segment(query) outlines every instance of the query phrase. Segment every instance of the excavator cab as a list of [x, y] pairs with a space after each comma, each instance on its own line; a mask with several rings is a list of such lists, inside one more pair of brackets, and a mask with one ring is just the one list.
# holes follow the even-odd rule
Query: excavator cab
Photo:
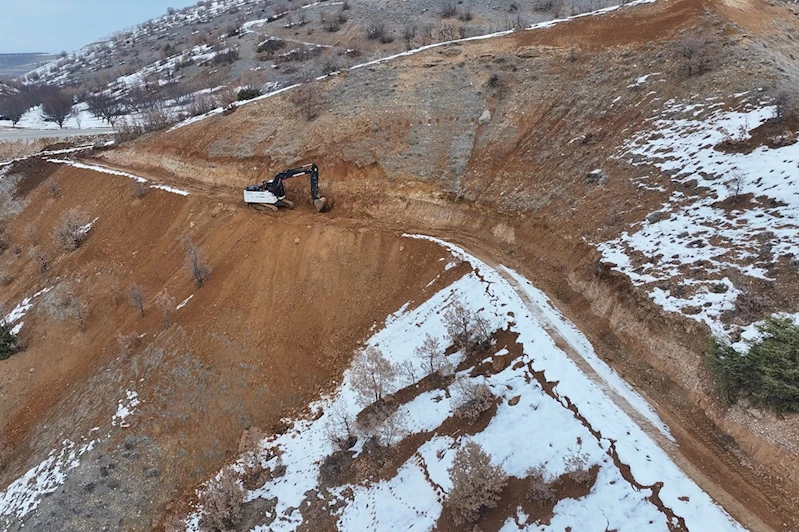
[[290, 169], [279, 173], [271, 180], [246, 187], [244, 191], [244, 201], [257, 209], [262, 210], [278, 211], [281, 207], [293, 209], [294, 203], [286, 198], [285, 192], [284, 181], [291, 178], [305, 175], [309, 175], [312, 202], [317, 212], [324, 212], [332, 208], [332, 202], [319, 194], [319, 171], [315, 162], [298, 168]]

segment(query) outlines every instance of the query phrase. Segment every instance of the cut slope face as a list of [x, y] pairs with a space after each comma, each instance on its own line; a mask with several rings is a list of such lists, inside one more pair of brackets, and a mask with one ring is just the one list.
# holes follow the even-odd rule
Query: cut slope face
[[[3, 180], [19, 180], [17, 190], [33, 190], [19, 198], [21, 209], [6, 229], [13, 246], [24, 248], [18, 256], [11, 249], [0, 257], [11, 283], [1, 289], [12, 321], [29, 340], [28, 349], [0, 363], [0, 427], [3, 467], [0, 477], [0, 529], [99, 529], [152, 530], [165, 506], [220, 467], [236, 447], [242, 431], [250, 426], [271, 427], [333, 386], [373, 324], [413, 299], [422, 299], [442, 270], [444, 253], [434, 245], [367, 228], [330, 227], [323, 218], [273, 216], [155, 188], [140, 196], [131, 177], [40, 161], [30, 166], [47, 169], [37, 187], [31, 184], [41, 175], [19, 176], [20, 166], [12, 166]], [[69, 254], [56, 247], [51, 236], [63, 213], [79, 207], [94, 221], [82, 246]], [[199, 290], [185, 266], [184, 238], [194, 241], [212, 270], [210, 279]], [[30, 240], [51, 257], [47, 270], [39, 274]], [[130, 289], [137, 286], [142, 290], [143, 316], [139, 309]], [[84, 304], [83, 320], [71, 311], [78, 300]], [[52, 194], [50, 183], [58, 183], [58, 195]]]
[[[327, 529], [334, 522], [336, 530], [460, 530], [453, 518], [451, 466], [456, 452], [470, 441], [478, 444], [510, 479], [498, 503], [475, 522], [481, 529], [496, 530], [740, 531], [744, 530], [689, 479], [655, 441], [671, 446], [670, 435], [650, 406], [594, 355], [590, 343], [552, 307], [547, 297], [512, 269], [494, 269], [457, 247], [438, 241], [473, 269], [416, 308], [395, 313], [367, 342], [398, 367], [414, 368], [393, 381], [382, 404], [392, 413], [375, 426], [363, 426], [364, 412], [374, 411], [375, 404], [362, 409], [356, 370], [348, 371], [340, 388], [330, 397], [311, 406], [313, 420], [298, 420], [288, 433], [264, 440], [235, 466], [244, 472], [256, 464], [272, 472], [264, 485], [250, 487], [245, 498], [249, 506], [268, 501], [270, 510], [252, 530], [268, 531]], [[458, 368], [454, 377], [426, 376], [424, 361], [416, 353], [427, 335], [450, 347], [446, 315], [457, 304], [487, 320], [496, 340], [486, 352], [474, 353], [450, 349], [449, 361]], [[458, 416], [463, 391], [471, 386], [488, 386], [496, 403], [472, 421]], [[564, 332], [579, 348], [581, 357], [602, 377], [589, 378], [546, 331], [551, 328]], [[548, 498], [528, 497], [529, 477], [535, 467], [555, 492]], [[345, 420], [358, 427], [357, 438], [337, 448], [334, 436], [345, 437]], [[189, 530], [196, 530], [210, 509], [201, 507], [189, 520]], [[640, 426], [609, 396], [617, 393], [641, 421]]]

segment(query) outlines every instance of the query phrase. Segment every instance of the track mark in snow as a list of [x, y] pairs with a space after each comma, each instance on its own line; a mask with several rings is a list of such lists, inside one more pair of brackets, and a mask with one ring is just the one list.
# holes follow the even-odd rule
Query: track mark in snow
[[[525, 306], [555, 342], [558, 347], [562, 350], [576, 363], [583, 373], [598, 385], [603, 392], [611, 398], [616, 405], [628, 415], [643, 429], [663, 447], [670, 446], [674, 443], [674, 439], [665, 424], [658, 418], [653, 418], [652, 414], [646, 415], [642, 414], [640, 407], [644, 406], [649, 409], [648, 405], [634, 406], [616, 390], [619, 384], [611, 385], [606, 379], [596, 371], [594, 367], [572, 343], [563, 336], [558, 327], [545, 314], [543, 309], [531, 299], [527, 292], [510, 272], [507, 268], [499, 266], [496, 270], [514, 289]], [[631, 389], [632, 393], [638, 393]]]

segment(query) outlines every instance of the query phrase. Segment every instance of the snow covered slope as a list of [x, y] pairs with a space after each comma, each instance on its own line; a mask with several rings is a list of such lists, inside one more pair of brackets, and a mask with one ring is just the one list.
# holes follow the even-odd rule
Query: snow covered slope
[[742, 294], [742, 283], [733, 281], [742, 276], [771, 282], [770, 269], [782, 261], [796, 261], [799, 257], [799, 149], [792, 131], [778, 135], [750, 151], [736, 148], [749, 142], [755, 129], [773, 119], [775, 107], [744, 93], [730, 97], [737, 102], [731, 107], [713, 98], [689, 103], [667, 101], [660, 117], [652, 119], [649, 130], [630, 139], [619, 157], [650, 172], [638, 182], [642, 188], [675, 187], [669, 199], [654, 213], [615, 240], [598, 244], [603, 259], [628, 276], [634, 284], [644, 287], [654, 301], [666, 309], [705, 323], [717, 334], [728, 334], [747, 324], [726, 317]]
[[[735, 531], [743, 529], [682, 472], [660, 445], [671, 446], [667, 430], [647, 403], [595, 356], [588, 362], [600, 378], [590, 377], [556, 342], [549, 330], [557, 330], [587, 358], [594, 354], [589, 342], [551, 306], [547, 298], [516, 272], [487, 265], [454, 245], [439, 241], [455, 258], [471, 264], [471, 270], [413, 310], [400, 309], [366, 343], [379, 349], [394, 366], [407, 368], [389, 389], [400, 404], [378, 429], [381, 441], [395, 450], [386, 454], [399, 462], [379, 474], [361, 473], [339, 485], [331, 485], [320, 472], [337, 450], [329, 436], [343, 420], [354, 420], [361, 410], [351, 370], [334, 395], [311, 406], [311, 420], [294, 420], [286, 433], [262, 441], [255, 454], [245, 455], [234, 467], [240, 474], [257, 464], [270, 471], [269, 479], [247, 491], [246, 500], [272, 503], [267, 520], [253, 530], [264, 531], [296, 530], [302, 525], [313, 530], [319, 515], [329, 516], [338, 530], [430, 530], [441, 524], [452, 485], [448, 471], [456, 451], [468, 442], [477, 442], [515, 483], [523, 486], [530, 468], [541, 467], [550, 482], [573, 473], [577, 463], [592, 474], [582, 494], [559, 494], [551, 514], [506, 489], [503, 498], [513, 500], [492, 514], [503, 530], [658, 531], [662, 530]], [[429, 334], [446, 346], [450, 344], [443, 316], [456, 302], [483, 317], [506, 339], [496, 342], [480, 361], [467, 361], [461, 351], [447, 356], [457, 369], [457, 378], [423, 390], [421, 361], [413, 353]], [[463, 382], [487, 384], [498, 403], [480, 423], [465, 427], [455, 419], [455, 405]], [[366, 438], [362, 434], [347, 452], [356, 464], [369, 460]], [[201, 507], [185, 521], [189, 530], [197, 530], [206, 508]], [[634, 405], [639, 423], [610, 397], [616, 394], [624, 397], [625, 407]]]

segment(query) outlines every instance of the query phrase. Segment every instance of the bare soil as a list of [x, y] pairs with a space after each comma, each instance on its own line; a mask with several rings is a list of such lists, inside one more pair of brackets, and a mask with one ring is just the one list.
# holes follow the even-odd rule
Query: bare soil
[[[186, 505], [193, 487], [233, 457], [240, 431], [253, 425], [280, 432], [282, 416], [302, 413], [305, 404], [335, 386], [352, 353], [376, 323], [408, 301], [419, 302], [444, 284], [447, 274], [427, 288], [441, 271], [442, 250], [429, 243], [401, 238], [403, 232], [420, 232], [444, 238], [487, 260], [508, 265], [535, 282], [591, 340], [599, 355], [651, 402], [677, 439], [680, 465], [722, 506], [751, 530], [789, 530], [799, 526], [799, 455], [795, 450], [799, 419], [719, 404], [702, 358], [709, 333], [702, 325], [665, 313], [602, 262], [590, 243], [612, 238], [656, 209], [675, 187], [663, 176], [665, 192], [638, 189], [634, 182], [650, 169], [631, 166], [611, 156], [669, 98], [724, 96], [795, 73], [788, 58], [796, 46], [774, 28], [799, 24], [784, 8], [755, 0], [734, 3], [717, 0], [664, 0], [598, 17], [587, 17], [547, 29], [436, 50], [334, 77], [323, 84], [325, 111], [313, 122], [299, 116], [288, 97], [276, 96], [171, 132], [153, 135], [99, 155], [101, 162], [190, 190], [188, 199], [155, 190], [143, 199], [133, 199], [126, 179], [61, 167], [52, 174], [66, 192], [59, 200], [47, 197], [41, 184], [26, 194], [30, 206], [10, 225], [9, 234], [21, 236], [30, 222], [48, 248], [50, 231], [63, 210], [79, 204], [99, 219], [86, 245], [71, 255], [57, 255], [50, 274], [40, 278], [27, 258], [0, 257], [16, 280], [1, 293], [10, 302], [57, 282], [73, 282], [93, 305], [87, 331], [34, 314], [25, 323], [36, 332], [28, 351], [5, 362], [0, 373], [0, 423], [12, 446], [11, 466], [0, 476], [2, 485], [42, 458], [57, 442], [66, 426], [77, 432], [109, 418], [122, 391], [134, 386], [142, 397], [142, 410], [130, 430], [156, 440], [164, 458], [163, 485], [150, 509], [128, 527], [143, 530]], [[322, 168], [322, 192], [336, 199], [336, 209], [322, 216], [313, 212], [307, 183], [292, 181], [286, 186], [298, 209], [271, 215], [255, 213], [241, 205], [240, 188], [287, 167], [313, 160]], [[686, 77], [669, 43], [697, 27], [725, 43], [717, 65], [706, 75]], [[184, 270], [180, 236], [188, 233], [206, 250], [214, 271], [207, 286], [197, 291]], [[196, 294], [165, 332], [151, 299], [164, 288], [179, 301]], [[142, 319], [124, 302], [114, 304], [113, 292], [133, 282], [144, 285], [148, 296], [148, 312]], [[116, 334], [147, 333], [145, 345], [121, 358]], [[799, 295], [799, 280], [787, 270], [776, 273], [785, 302]], [[642, 90], [629, 87], [637, 77], [659, 70], [666, 81]], [[85, 387], [111, 367], [115, 373], [105, 381], [102, 405]], [[609, 175], [605, 185], [585, 182], [595, 167]], [[488, 109], [491, 121], [478, 120]]]

